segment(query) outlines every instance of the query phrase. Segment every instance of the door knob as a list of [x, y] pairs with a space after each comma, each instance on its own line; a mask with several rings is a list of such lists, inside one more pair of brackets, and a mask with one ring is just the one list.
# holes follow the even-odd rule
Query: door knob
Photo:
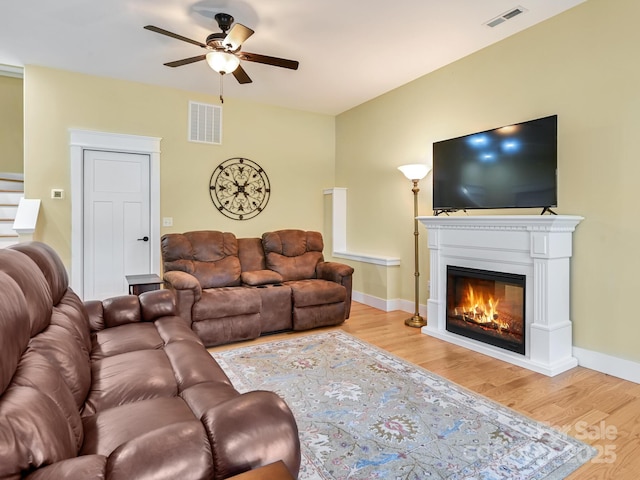
[[148, 240], [149, 242], [149, 237], [147, 236], [145, 236], [136, 240], [141, 241], [147, 242]]

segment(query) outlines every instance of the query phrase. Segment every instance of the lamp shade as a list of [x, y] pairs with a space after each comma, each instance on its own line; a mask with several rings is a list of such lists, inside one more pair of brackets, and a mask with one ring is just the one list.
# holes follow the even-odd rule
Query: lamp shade
[[404, 174], [406, 178], [413, 181], [417, 181], [422, 179], [429, 173], [431, 169], [428, 165], [422, 164], [409, 164], [398, 167], [399, 170]]
[[222, 74], [231, 73], [236, 70], [240, 63], [240, 59], [234, 54], [222, 51], [213, 51], [206, 54], [206, 60], [210, 67], [215, 71]]

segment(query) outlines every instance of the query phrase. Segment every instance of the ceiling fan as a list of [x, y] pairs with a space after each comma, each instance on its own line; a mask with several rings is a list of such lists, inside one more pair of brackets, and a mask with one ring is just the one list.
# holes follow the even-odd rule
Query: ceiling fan
[[251, 79], [240, 64], [241, 60], [297, 70], [300, 62], [285, 59], [241, 51], [242, 44], [255, 32], [251, 29], [239, 23], [233, 24], [234, 19], [231, 15], [224, 13], [217, 13], [214, 18], [222, 32], [210, 34], [203, 43], [177, 34], [152, 25], [146, 25], [145, 29], [183, 41], [187, 42], [208, 50], [208, 53], [163, 64], [170, 67], [177, 67], [205, 60], [213, 70], [223, 75], [231, 72], [240, 84], [251, 83]]

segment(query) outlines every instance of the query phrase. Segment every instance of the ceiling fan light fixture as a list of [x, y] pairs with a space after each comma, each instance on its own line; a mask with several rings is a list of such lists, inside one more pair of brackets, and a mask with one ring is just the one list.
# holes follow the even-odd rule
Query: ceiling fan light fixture
[[237, 69], [240, 63], [240, 59], [235, 55], [231, 53], [222, 51], [213, 51], [206, 54], [206, 60], [209, 66], [215, 71], [222, 74], [231, 73]]

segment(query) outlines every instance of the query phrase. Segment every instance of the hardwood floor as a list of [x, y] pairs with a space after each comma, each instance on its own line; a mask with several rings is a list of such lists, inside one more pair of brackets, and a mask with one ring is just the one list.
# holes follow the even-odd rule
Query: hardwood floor
[[[496, 401], [532, 418], [558, 428], [598, 448], [598, 456], [569, 476], [570, 480], [594, 480], [598, 479], [637, 480], [640, 476], [640, 385], [580, 367], [551, 378], [486, 356], [423, 334], [418, 329], [405, 326], [403, 321], [410, 315], [399, 311], [387, 313], [355, 302], [352, 307], [351, 318], [338, 328], [391, 353]], [[280, 334], [261, 338], [254, 342], [263, 342], [291, 336], [319, 332], [314, 330], [310, 332]], [[225, 346], [219, 349], [232, 348], [238, 344]]]

